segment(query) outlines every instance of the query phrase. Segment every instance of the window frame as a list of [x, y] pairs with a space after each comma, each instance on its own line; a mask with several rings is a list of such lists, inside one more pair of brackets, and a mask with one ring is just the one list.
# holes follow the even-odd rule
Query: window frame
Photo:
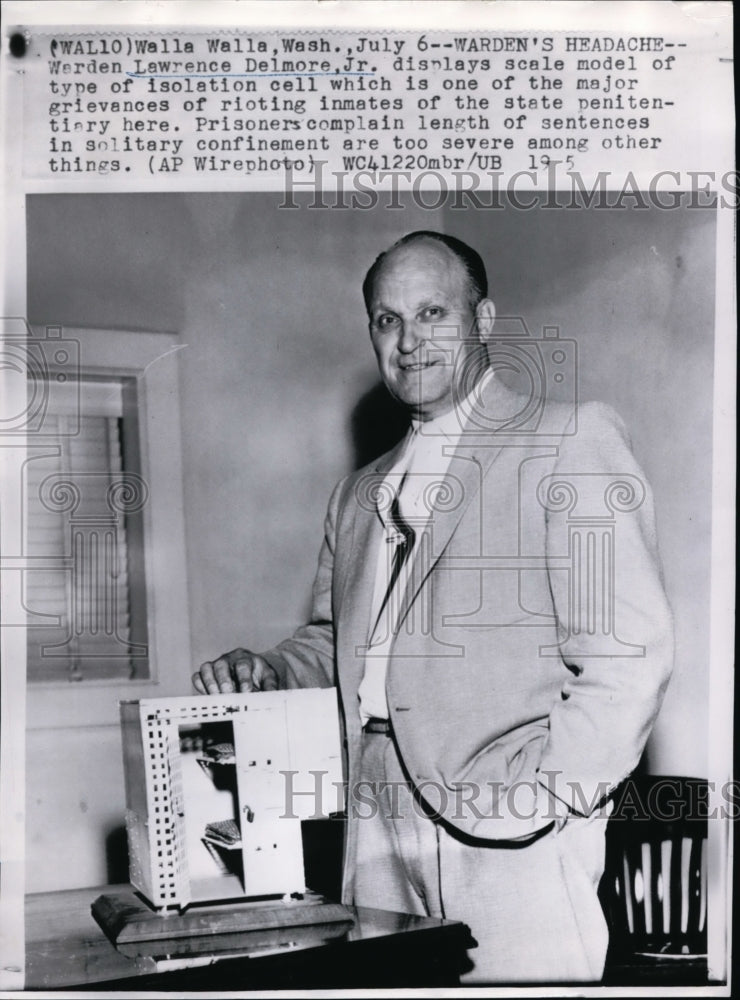
[[[79, 342], [80, 375], [114, 379], [135, 378], [139, 429], [139, 472], [149, 487], [149, 499], [142, 512], [144, 539], [144, 568], [149, 656], [149, 679], [105, 679], [41, 681], [26, 684], [27, 728], [83, 727], [119, 724], [118, 701], [189, 693], [187, 685], [190, 661], [190, 639], [177, 353], [182, 346], [176, 334], [115, 329], [63, 327], [64, 339]], [[35, 447], [53, 444], [55, 438], [40, 436], [27, 440], [29, 460]]]

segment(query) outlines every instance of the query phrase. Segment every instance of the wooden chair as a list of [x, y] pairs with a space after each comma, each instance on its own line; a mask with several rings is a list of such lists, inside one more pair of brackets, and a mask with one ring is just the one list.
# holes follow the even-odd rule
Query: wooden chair
[[610, 928], [610, 945], [604, 982], [655, 981], [706, 982], [707, 922], [707, 840], [708, 784], [703, 779], [645, 775], [628, 778], [614, 795], [615, 808], [607, 826], [605, 871], [600, 888], [601, 899]]

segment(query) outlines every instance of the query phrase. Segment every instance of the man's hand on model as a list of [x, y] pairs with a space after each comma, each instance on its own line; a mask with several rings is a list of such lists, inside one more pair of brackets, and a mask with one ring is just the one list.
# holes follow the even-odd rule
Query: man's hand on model
[[279, 680], [275, 671], [264, 658], [243, 648], [238, 648], [220, 656], [217, 660], [204, 662], [192, 678], [196, 691], [201, 694], [212, 694], [277, 690], [279, 686]]

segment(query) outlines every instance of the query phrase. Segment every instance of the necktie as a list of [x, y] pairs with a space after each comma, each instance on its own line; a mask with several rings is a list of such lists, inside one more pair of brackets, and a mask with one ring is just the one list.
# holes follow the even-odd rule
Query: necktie
[[395, 540], [396, 545], [388, 585], [378, 615], [379, 620], [385, 609], [402, 569], [410, 554], [415, 540], [415, 530], [401, 517], [399, 499], [407, 474], [404, 475], [388, 511], [388, 522], [395, 530], [397, 534]]

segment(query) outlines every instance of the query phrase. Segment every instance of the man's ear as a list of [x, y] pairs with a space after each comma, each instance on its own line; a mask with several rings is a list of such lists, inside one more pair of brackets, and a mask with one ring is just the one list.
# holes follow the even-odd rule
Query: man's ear
[[484, 298], [478, 304], [476, 308], [476, 323], [479, 339], [483, 342], [490, 338], [495, 321], [496, 311], [495, 306], [492, 300], [488, 298]]

